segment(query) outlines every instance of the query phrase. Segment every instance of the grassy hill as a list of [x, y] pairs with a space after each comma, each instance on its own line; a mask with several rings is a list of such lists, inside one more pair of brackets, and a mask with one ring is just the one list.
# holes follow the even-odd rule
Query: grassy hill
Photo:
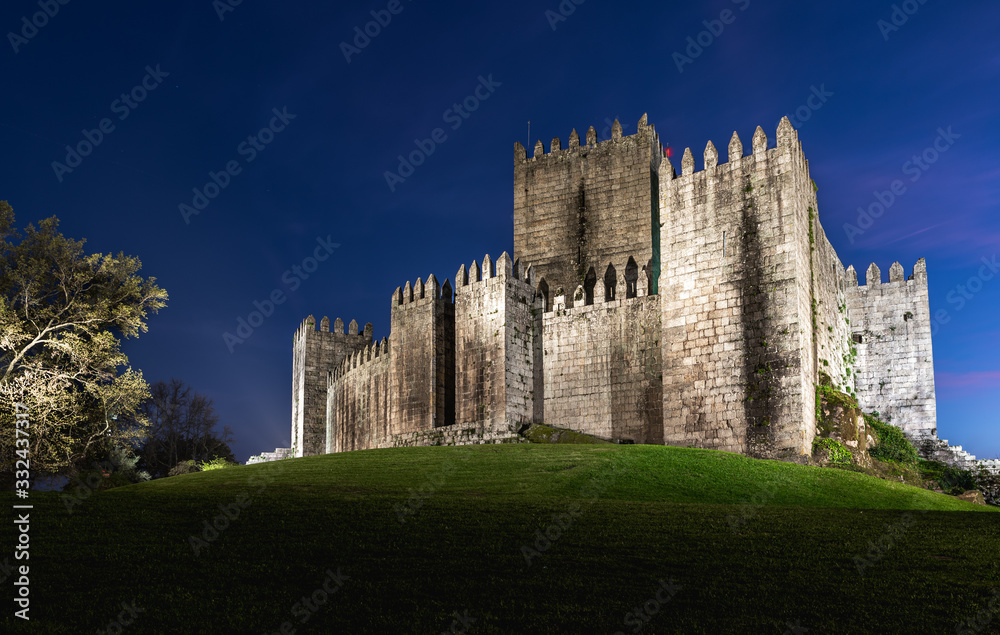
[[954, 632], [970, 619], [990, 620], [978, 632], [1000, 632], [1000, 613], [988, 613], [992, 589], [1000, 593], [1000, 518], [997, 511], [917, 488], [851, 472], [752, 459], [726, 452], [658, 446], [526, 445], [410, 448], [344, 453], [198, 473], [98, 493], [73, 501], [54, 493], [31, 493], [31, 629], [8, 613], [2, 617], [6, 632], [78, 633], [106, 629], [121, 617], [125, 633], [257, 633], [294, 632], [655, 633]]

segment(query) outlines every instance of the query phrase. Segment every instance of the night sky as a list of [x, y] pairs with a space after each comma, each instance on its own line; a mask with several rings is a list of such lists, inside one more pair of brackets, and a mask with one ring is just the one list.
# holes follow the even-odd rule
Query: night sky
[[[135, 254], [170, 295], [168, 306], [149, 319], [149, 331], [123, 348], [150, 383], [177, 377], [212, 399], [223, 424], [233, 426], [237, 459], [290, 444], [291, 335], [307, 314], [373, 323], [377, 340], [388, 335], [390, 296], [396, 287], [430, 274], [452, 280], [460, 264], [512, 251], [513, 144], [544, 141], [593, 127], [604, 140], [618, 117], [627, 136], [646, 112], [679, 171], [683, 148], [691, 146], [699, 166], [707, 140], [724, 150], [734, 129], [748, 149], [755, 126], [762, 125], [772, 146], [780, 116], [792, 116], [818, 189], [820, 220], [844, 263], [863, 272], [873, 260], [884, 272], [898, 259], [909, 276], [918, 257], [927, 258], [934, 336], [939, 436], [983, 458], [1000, 457], [1000, 215], [999, 4], [987, 2], [766, 2], [756, 0], [632, 4], [595, 0], [486, 3], [399, 0], [343, 3], [186, 0], [158, 3], [6, 0], [0, 14], [6, 49], [0, 52], [5, 97], [0, 108], [0, 198], [12, 203], [20, 226], [56, 214], [65, 236], [87, 239], [87, 251]], [[284, 300], [241, 344], [224, 338], [273, 294]], [[440, 128], [432, 154], [399, 179], [399, 156], [412, 153]], [[877, 218], [859, 220], [859, 210], [887, 200], [896, 180], [898, 194]]]

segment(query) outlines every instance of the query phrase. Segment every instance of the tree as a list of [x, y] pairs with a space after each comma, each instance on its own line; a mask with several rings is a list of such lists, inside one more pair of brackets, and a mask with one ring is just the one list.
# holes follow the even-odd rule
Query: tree
[[0, 201], [0, 437], [0, 471], [11, 472], [15, 456], [14, 405], [23, 403], [29, 418], [29, 451], [31, 471], [53, 474], [73, 474], [89, 459], [108, 453], [115, 444], [133, 445], [144, 434], [145, 422], [137, 414], [140, 403], [148, 396], [148, 387], [140, 371], [132, 369], [121, 350], [119, 337], [136, 337], [147, 330], [146, 315], [166, 306], [167, 293], [156, 285], [156, 279], [138, 276], [142, 264], [136, 256], [84, 254], [84, 240], [76, 241], [59, 234], [57, 217], [48, 218], [19, 232], [14, 226], [14, 212], [6, 201]]
[[185, 460], [208, 461], [217, 458], [235, 461], [230, 445], [233, 441], [232, 429], [226, 425], [221, 432], [215, 431], [219, 420], [211, 400], [196, 392], [179, 380], [173, 379], [168, 383], [160, 381], [150, 386], [150, 396], [142, 404], [140, 410], [148, 425], [146, 442], [141, 451], [142, 467], [154, 477], [167, 476], [171, 469]]

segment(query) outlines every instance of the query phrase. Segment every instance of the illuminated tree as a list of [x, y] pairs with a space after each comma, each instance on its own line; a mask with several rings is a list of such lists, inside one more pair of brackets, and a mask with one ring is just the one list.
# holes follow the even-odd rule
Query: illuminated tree
[[43, 219], [36, 228], [30, 224], [21, 232], [14, 228], [14, 212], [6, 201], [0, 201], [0, 451], [0, 472], [11, 472], [15, 460], [14, 405], [26, 404], [30, 422], [28, 451], [32, 471], [53, 474], [73, 473], [85, 462], [99, 458], [118, 442], [134, 445], [145, 436], [146, 424], [138, 408], [150, 391], [140, 371], [131, 369], [120, 347], [119, 336], [134, 337], [146, 330], [146, 315], [166, 306], [167, 293], [155, 284], [155, 278], [144, 279], [136, 274], [142, 266], [138, 258], [123, 255], [84, 254], [84, 242], [66, 238], [58, 232], [58, 218]]

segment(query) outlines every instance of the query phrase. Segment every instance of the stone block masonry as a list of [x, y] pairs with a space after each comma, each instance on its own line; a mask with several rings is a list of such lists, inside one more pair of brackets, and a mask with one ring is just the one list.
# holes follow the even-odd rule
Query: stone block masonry
[[342, 319], [337, 318], [331, 333], [328, 317], [322, 318], [318, 332], [316, 328], [315, 320], [311, 314], [302, 323], [293, 336], [292, 423], [292, 448], [296, 456], [304, 456], [326, 452], [326, 433], [327, 375], [351, 354], [372, 343], [373, 332], [371, 323], [366, 324], [364, 332], [359, 334], [358, 323], [352, 320], [345, 335]]
[[935, 454], [958, 466], [972, 464], [971, 455], [937, 438], [926, 265], [921, 258], [908, 280], [897, 262], [884, 283], [875, 264], [868, 268], [868, 284], [859, 287], [854, 267], [844, 268], [820, 221], [816, 192], [798, 136], [787, 118], [780, 120], [773, 148], [763, 128], [756, 128], [748, 154], [734, 132], [723, 164], [713, 142], [707, 143], [700, 172], [690, 147], [684, 151], [678, 175], [644, 115], [634, 135], [625, 136], [616, 120], [609, 140], [598, 143], [592, 126], [583, 143], [574, 130], [565, 149], [556, 137], [547, 153], [539, 140], [530, 159], [521, 144], [514, 144], [514, 254], [460, 266], [454, 284], [429, 276], [392, 293], [389, 337], [373, 343], [370, 323], [361, 334], [353, 321], [346, 335], [339, 319], [331, 334], [325, 317], [318, 332], [310, 315], [295, 334], [293, 352], [292, 450], [296, 456], [371, 448], [518, 441], [517, 430], [525, 423], [544, 423], [610, 439], [721, 449], [758, 457], [797, 460], [810, 453], [816, 430], [816, 385], [827, 376], [836, 388], [856, 396], [865, 412], [878, 411]]
[[623, 137], [621, 124], [616, 120], [612, 126], [612, 139], [597, 143], [594, 127], [589, 129], [583, 146], [575, 129], [570, 135], [567, 149], [563, 149], [558, 138], [552, 140], [550, 152], [546, 154], [540, 140], [536, 145], [531, 160], [519, 143], [515, 145], [514, 198], [514, 256], [533, 266], [538, 278], [546, 281], [548, 288], [554, 293], [561, 288], [569, 295], [578, 285], [593, 287], [609, 262], [624, 263], [631, 255], [642, 269], [646, 267], [651, 280], [657, 281], [660, 254], [659, 241], [658, 170], [663, 153], [653, 126], [648, 125], [645, 116], [639, 121], [636, 135]]
[[393, 296], [391, 315], [391, 379], [390, 390], [394, 397], [389, 418], [389, 434], [399, 434], [448, 425], [455, 423], [454, 398], [454, 308], [450, 281], [440, 285], [432, 273], [425, 282], [418, 279], [412, 287], [408, 281], [403, 289], [397, 288]]
[[549, 425], [568, 428], [607, 439], [628, 439], [638, 443], [663, 443], [662, 392], [662, 368], [660, 350], [660, 309], [657, 295], [606, 300], [602, 292], [595, 303], [545, 313], [543, 331], [544, 367], [544, 420]]
[[912, 440], [937, 436], [936, 407], [931, 340], [931, 319], [929, 307], [926, 264], [921, 258], [913, 268], [912, 274], [906, 279], [902, 265], [896, 261], [889, 269], [889, 282], [883, 282], [879, 268], [872, 262], [866, 273], [866, 285], [859, 286], [853, 266], [848, 271], [848, 286], [847, 301], [853, 339], [858, 352], [856, 383], [859, 404], [866, 411], [877, 410], [885, 420], [900, 428]]
[[483, 259], [481, 267], [474, 261], [468, 271], [462, 265], [456, 277], [455, 315], [456, 421], [461, 424], [482, 423], [493, 425], [505, 422], [524, 423], [533, 421], [534, 412], [534, 330], [533, 309], [535, 294], [533, 281], [521, 280], [520, 262], [515, 266], [505, 251], [494, 265], [488, 255]]
[[808, 451], [815, 415], [801, 366], [808, 364], [811, 339], [809, 300], [801, 297], [808, 287], [808, 256], [801, 253], [807, 213], [802, 191], [810, 183], [796, 135], [785, 118], [778, 132], [778, 147], [768, 151], [766, 134], [758, 127], [753, 139], [753, 154], [743, 157], [743, 145], [735, 132], [729, 144], [729, 161], [721, 166], [713, 143], [705, 147], [705, 170], [696, 173], [693, 155], [688, 147], [682, 157], [682, 174], [678, 177], [667, 160], [661, 165], [660, 176], [662, 262], [660, 276], [662, 320], [664, 443], [676, 445], [691, 445], [768, 457], [777, 454], [802, 454]]

